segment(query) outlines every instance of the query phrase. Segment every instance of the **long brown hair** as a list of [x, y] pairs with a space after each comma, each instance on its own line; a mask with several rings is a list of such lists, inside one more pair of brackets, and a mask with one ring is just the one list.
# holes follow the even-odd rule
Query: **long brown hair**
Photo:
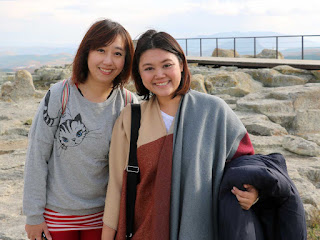
[[112, 21], [108, 19], [104, 19], [94, 23], [89, 29], [82, 40], [78, 49], [75, 57], [73, 63], [72, 81], [75, 83], [84, 83], [86, 80], [89, 72], [87, 60], [88, 60], [89, 51], [97, 49], [103, 46], [111, 44], [116, 38], [116, 37], [120, 35], [124, 42], [126, 54], [124, 67], [120, 74], [113, 80], [113, 88], [124, 85], [129, 79], [132, 68], [132, 63], [134, 48], [132, 40], [129, 34], [123, 26], [116, 22]]

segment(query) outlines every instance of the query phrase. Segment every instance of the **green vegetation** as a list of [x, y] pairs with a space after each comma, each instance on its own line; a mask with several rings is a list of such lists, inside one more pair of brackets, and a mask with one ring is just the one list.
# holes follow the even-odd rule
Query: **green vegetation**
[[27, 125], [32, 125], [32, 119], [28, 119], [22, 124]]
[[320, 210], [318, 210], [318, 211], [310, 221], [309, 224], [307, 231], [308, 231], [308, 240], [320, 240]]

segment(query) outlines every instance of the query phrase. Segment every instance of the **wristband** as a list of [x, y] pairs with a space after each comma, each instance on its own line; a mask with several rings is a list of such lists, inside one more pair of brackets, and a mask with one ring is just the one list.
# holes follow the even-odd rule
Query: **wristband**
[[258, 196], [257, 198], [253, 203], [252, 205], [256, 204], [258, 202], [259, 198]]

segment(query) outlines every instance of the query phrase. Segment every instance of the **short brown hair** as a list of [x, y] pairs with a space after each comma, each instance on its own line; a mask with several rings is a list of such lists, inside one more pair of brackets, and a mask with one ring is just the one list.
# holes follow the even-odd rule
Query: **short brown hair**
[[107, 19], [103, 19], [94, 23], [89, 29], [82, 40], [78, 49], [75, 57], [73, 62], [73, 66], [72, 81], [75, 83], [83, 83], [86, 81], [89, 71], [87, 62], [88, 58], [89, 52], [103, 46], [111, 44], [115, 40], [117, 36], [121, 36], [124, 42], [126, 54], [124, 67], [120, 74], [113, 80], [113, 88], [120, 86], [122, 87], [129, 79], [132, 67], [132, 61], [134, 50], [133, 43], [131, 38], [129, 34], [123, 26], [116, 22]]
[[134, 80], [136, 89], [139, 96], [143, 96], [144, 99], [148, 100], [150, 97], [150, 92], [143, 84], [139, 70], [139, 64], [141, 55], [146, 51], [150, 49], [156, 49], [156, 48], [164, 50], [174, 54], [183, 65], [183, 70], [180, 84], [174, 94], [174, 97], [178, 95], [184, 95], [189, 91], [191, 82], [191, 77], [186, 58], [184, 53], [181, 47], [178, 43], [172, 36], [165, 32], [158, 32], [154, 30], [148, 30], [143, 34], [139, 37], [134, 55], [132, 69], [132, 76]]

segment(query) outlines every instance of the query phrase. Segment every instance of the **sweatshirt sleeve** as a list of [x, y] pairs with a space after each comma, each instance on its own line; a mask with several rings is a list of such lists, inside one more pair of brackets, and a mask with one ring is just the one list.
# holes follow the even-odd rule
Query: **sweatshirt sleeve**
[[52, 151], [54, 141], [54, 137], [58, 126], [60, 117], [59, 112], [61, 105], [57, 87], [56, 85], [53, 89], [49, 90], [40, 103], [29, 133], [28, 140], [28, 148], [26, 158], [24, 174], [23, 210], [23, 214], [27, 216], [26, 223], [32, 225], [36, 225], [41, 223], [44, 221], [43, 214], [46, 204], [46, 191], [48, 168], [48, 164]]
[[103, 220], [104, 224], [117, 231], [120, 209], [120, 205], [121, 193], [123, 178], [123, 173], [128, 161], [129, 151], [130, 138], [131, 122], [131, 108], [130, 103], [121, 113], [114, 126], [111, 141], [109, 156], [109, 179], [106, 197], [105, 207]]

